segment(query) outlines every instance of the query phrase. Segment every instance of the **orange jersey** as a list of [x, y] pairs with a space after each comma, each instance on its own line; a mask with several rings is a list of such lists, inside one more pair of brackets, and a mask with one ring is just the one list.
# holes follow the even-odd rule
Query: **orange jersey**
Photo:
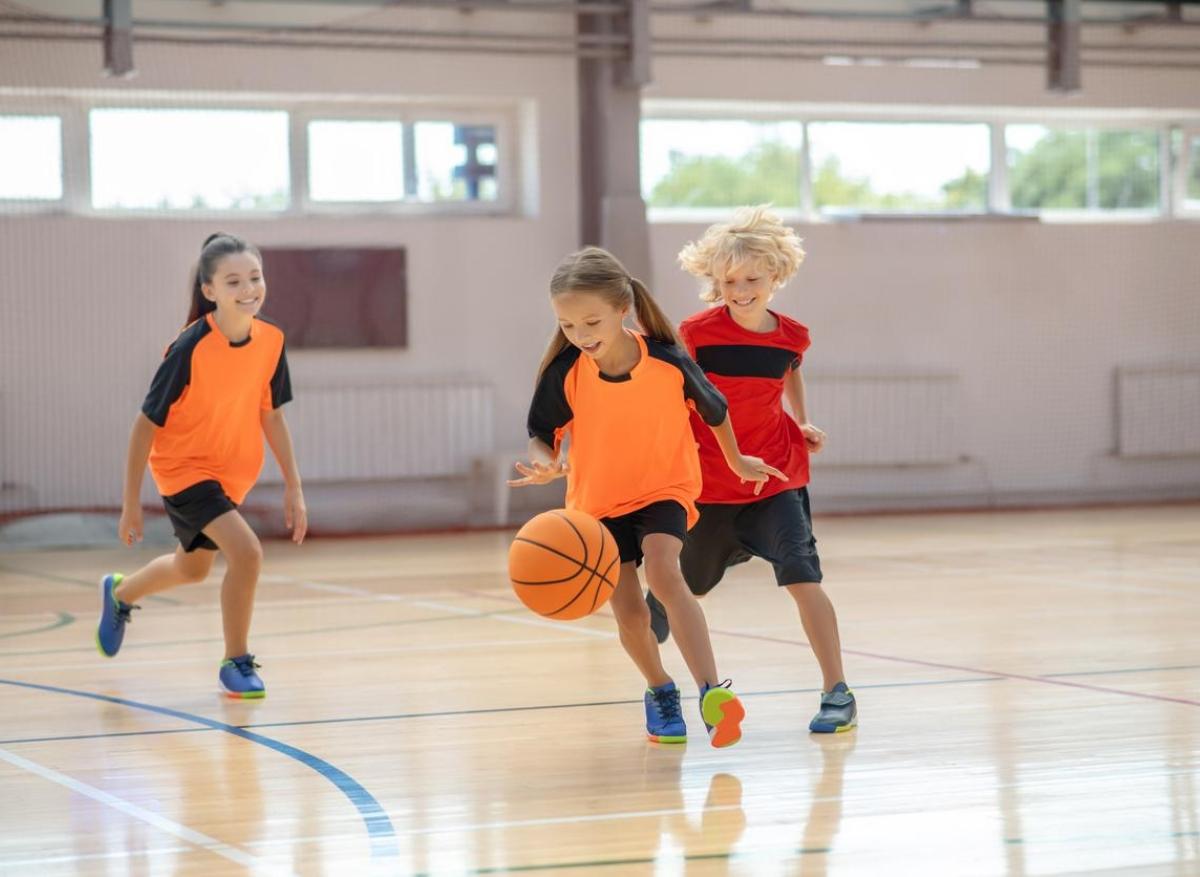
[[270, 322], [256, 317], [246, 341], [232, 343], [220, 332], [211, 313], [186, 327], [168, 348], [141, 409], [144, 415], [160, 428], [155, 432], [149, 463], [158, 491], [168, 497], [204, 480], [217, 480], [234, 503], [241, 503], [258, 478], [264, 459], [264, 439], [260, 412], [281, 406], [292, 398], [282, 330]]
[[726, 402], [691, 358], [679, 348], [633, 333], [642, 355], [629, 374], [616, 377], [603, 374], [594, 360], [572, 345], [559, 354], [541, 375], [528, 416], [528, 433], [559, 452], [563, 438], [569, 435], [566, 507], [582, 510], [598, 518], [621, 516], [661, 500], [676, 500], [687, 510], [689, 528], [699, 517], [694, 503], [701, 490], [700, 464], [688, 417], [694, 408], [708, 425], [719, 425], [727, 415]]

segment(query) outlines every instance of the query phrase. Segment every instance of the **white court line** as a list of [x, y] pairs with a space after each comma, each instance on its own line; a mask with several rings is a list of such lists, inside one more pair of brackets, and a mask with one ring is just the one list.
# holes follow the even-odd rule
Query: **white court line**
[[140, 857], [146, 857], [191, 851], [192, 847], [188, 846], [172, 846], [170, 847], [145, 848], [137, 850], [133, 855], [128, 850], [111, 851], [99, 853], [40, 857], [35, 859], [15, 860], [8, 860], [0, 859], [0, 873], [5, 868], [10, 868], [22, 866], [43, 866], [62, 863], [69, 863], [113, 859], [126, 859], [136, 855]]
[[6, 750], [0, 748], [0, 759], [103, 804], [244, 867], [251, 869], [255, 873], [278, 874], [292, 874], [293, 872], [275, 867], [254, 856], [111, 794]]
[[607, 639], [616, 639], [616, 633], [576, 626], [569, 623], [507, 615], [481, 615], [478, 611], [440, 602], [393, 594], [381, 594], [350, 586], [299, 579], [275, 574], [272, 579], [279, 582], [288, 581], [296, 585], [307, 589], [367, 597], [384, 602], [395, 602], [491, 620], [537, 627]]

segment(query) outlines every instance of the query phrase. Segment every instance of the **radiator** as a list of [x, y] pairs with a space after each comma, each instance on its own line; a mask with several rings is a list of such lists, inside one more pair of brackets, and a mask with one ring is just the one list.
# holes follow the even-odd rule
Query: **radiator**
[[1121, 457], [1168, 457], [1200, 455], [1200, 367], [1117, 368], [1117, 452]]
[[[416, 382], [366, 386], [296, 387], [296, 399], [285, 407], [303, 479], [307, 481], [341, 481], [450, 476], [468, 473], [476, 461], [494, 453], [494, 387], [486, 382], [465, 380]], [[282, 479], [269, 448], [262, 480], [279, 483]]]
[[955, 430], [959, 401], [959, 381], [956, 375], [812, 376], [805, 377], [808, 410], [813, 421], [829, 434], [829, 443], [819, 456], [814, 457], [814, 465], [873, 466], [944, 465], [959, 462], [964, 455]]

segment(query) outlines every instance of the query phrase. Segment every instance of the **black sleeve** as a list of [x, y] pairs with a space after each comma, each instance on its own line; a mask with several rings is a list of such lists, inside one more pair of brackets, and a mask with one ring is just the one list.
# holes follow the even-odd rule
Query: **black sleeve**
[[168, 349], [151, 383], [150, 388], [141, 408], [142, 413], [158, 427], [165, 426], [170, 407], [180, 398], [190, 381], [190, 368], [194, 344], [180, 343], [184, 340], [181, 335]]
[[286, 344], [281, 349], [279, 359], [270, 383], [271, 408], [276, 409], [289, 402], [293, 399], [290, 377], [286, 354]]
[[538, 381], [528, 414], [527, 427], [529, 436], [540, 440], [551, 448], [555, 448], [555, 433], [571, 422], [574, 415], [566, 396], [565, 383], [567, 377], [579, 356], [579, 349], [572, 346], [559, 355], [546, 369]]
[[652, 339], [647, 339], [647, 350], [650, 356], [669, 362], [680, 370], [683, 376], [685, 398], [693, 403], [704, 422], [710, 426], [718, 426], [727, 418], [728, 406], [725, 397], [708, 379], [703, 370], [688, 353], [676, 345], [667, 345]]
[[692, 401], [704, 422], [710, 426], [718, 426], [726, 419], [728, 412], [728, 405], [724, 396], [708, 379], [701, 368], [691, 357], [685, 354], [680, 357], [680, 367], [684, 377], [684, 393], [686, 398]]

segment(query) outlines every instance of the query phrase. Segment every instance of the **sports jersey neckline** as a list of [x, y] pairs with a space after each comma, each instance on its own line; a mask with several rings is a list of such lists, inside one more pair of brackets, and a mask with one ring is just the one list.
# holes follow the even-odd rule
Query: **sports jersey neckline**
[[626, 373], [619, 375], [609, 375], [602, 371], [595, 360], [581, 352], [581, 358], [585, 359], [595, 371], [600, 380], [610, 383], [622, 383], [632, 380], [642, 368], [648, 357], [648, 351], [644, 337], [640, 332], [624, 329], [626, 333], [634, 338], [639, 347], [639, 358], [637, 363]]
[[780, 314], [768, 308], [767, 311], [776, 321], [776, 325], [774, 329], [764, 332], [757, 332], [746, 328], [739, 323], [733, 318], [728, 305], [721, 305], [721, 311], [724, 319], [739, 330], [749, 335], [760, 337], [769, 337], [781, 333], [784, 326], [784, 321]]
[[210, 312], [205, 315], [205, 319], [209, 326], [210, 330], [226, 341], [230, 347], [235, 348], [245, 347], [250, 343], [254, 336], [254, 321], [252, 320], [250, 330], [246, 338], [241, 341], [232, 341], [223, 333], [217, 324], [213, 312]]

